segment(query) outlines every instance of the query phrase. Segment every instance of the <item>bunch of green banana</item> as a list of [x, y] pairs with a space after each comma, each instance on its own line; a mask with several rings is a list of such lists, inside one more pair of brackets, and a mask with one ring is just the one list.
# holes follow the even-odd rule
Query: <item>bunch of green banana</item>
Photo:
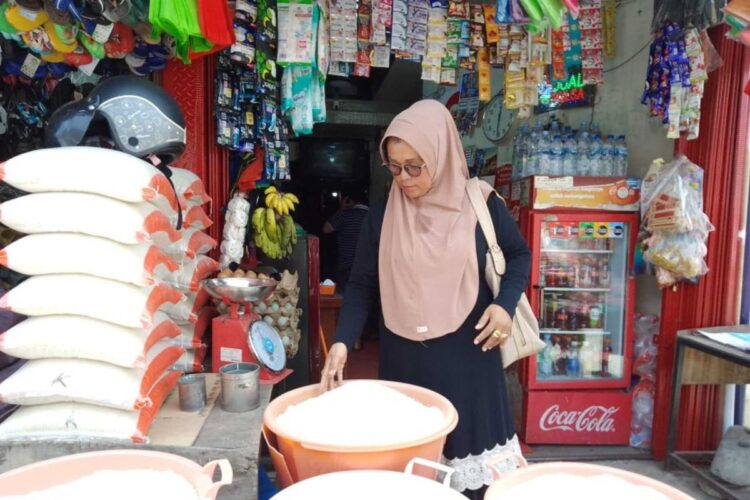
[[278, 216], [274, 209], [260, 207], [253, 212], [252, 221], [255, 245], [265, 254], [272, 259], [282, 259], [288, 257], [292, 253], [294, 245], [297, 241], [296, 228], [293, 220], [291, 216], [287, 215]]
[[274, 210], [279, 216], [288, 215], [295, 210], [295, 205], [299, 203], [298, 197], [291, 193], [283, 193], [278, 191], [275, 186], [270, 186], [265, 191], [265, 206]]

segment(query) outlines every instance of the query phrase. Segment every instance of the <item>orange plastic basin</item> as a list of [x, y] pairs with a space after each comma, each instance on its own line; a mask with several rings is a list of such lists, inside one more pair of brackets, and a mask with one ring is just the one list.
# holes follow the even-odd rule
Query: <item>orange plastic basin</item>
[[[212, 461], [202, 467], [190, 460], [176, 455], [161, 452], [128, 450], [112, 450], [77, 454], [39, 462], [15, 469], [0, 475], [0, 491], [4, 495], [22, 495], [64, 484], [101, 470], [121, 470], [144, 469], [170, 471], [180, 475], [190, 482], [196, 490], [199, 500], [214, 500], [220, 488], [231, 483], [233, 479], [233, 473], [229, 461], [224, 459]], [[221, 471], [221, 480], [213, 483], [213, 475], [217, 465]], [[107, 498], [108, 491], [102, 491], [102, 499]]]
[[[568, 474], [581, 477], [580, 490], [585, 490], [587, 484], [584, 478], [605, 474], [617, 477], [638, 486], [648, 487], [673, 500], [694, 500], [692, 497], [666, 484], [642, 475], [610, 467], [591, 464], [570, 462], [553, 462], [523, 467], [504, 475], [489, 488], [484, 498], [486, 500], [501, 500], [515, 488], [520, 485], [531, 480], [550, 474]], [[551, 483], [549, 492], [551, 499], [556, 496], [555, 485]], [[607, 492], [602, 492], [602, 498], [606, 498]], [[567, 492], [572, 495], [576, 492]]]
[[[351, 470], [386, 470], [401, 472], [413, 458], [417, 457], [439, 463], [447, 436], [458, 424], [458, 414], [454, 407], [447, 399], [433, 391], [409, 384], [386, 381], [367, 381], [379, 383], [396, 390], [428, 406], [434, 406], [441, 410], [445, 418], [443, 427], [434, 434], [415, 440], [388, 446], [334, 446], [321, 442], [304, 442], [279, 427], [276, 420], [290, 405], [294, 405], [318, 395], [318, 386], [314, 385], [303, 387], [286, 393], [271, 401], [264, 414], [264, 436], [269, 446], [274, 465], [282, 487], [322, 474]], [[417, 465], [413, 474], [433, 479], [437, 476], [434, 470]]]

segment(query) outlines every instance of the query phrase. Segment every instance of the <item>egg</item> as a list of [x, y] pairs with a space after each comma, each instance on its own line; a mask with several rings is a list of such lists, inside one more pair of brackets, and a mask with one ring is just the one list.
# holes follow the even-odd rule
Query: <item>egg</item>
[[267, 310], [267, 306], [265, 302], [259, 302], [256, 307], [259, 313], [265, 313]]
[[246, 277], [252, 279], [256, 279], [257, 277], [257, 273], [256, 275], [255, 271], [250, 270], [246, 272]]
[[233, 277], [238, 278], [245, 278], [245, 274], [243, 270], [239, 269], [233, 273]]
[[257, 276], [258, 279], [270, 279], [270, 276], [264, 273], [259, 273]]
[[282, 342], [285, 347], [287, 347], [289, 346], [291, 342], [289, 338], [287, 337], [282, 337]]
[[281, 327], [283, 327], [287, 325], [289, 320], [287, 317], [281, 316], [278, 320], [278, 325]]
[[266, 315], [263, 319], [264, 321], [270, 325], [272, 325], [274, 324], [274, 320], [270, 315]]
[[286, 312], [290, 312], [293, 311], [294, 307], [292, 303], [291, 302], [287, 302], [284, 307], [284, 311]]
[[220, 272], [218, 276], [220, 278], [227, 278], [232, 276], [232, 272], [231, 269], [227, 268], [226, 268]]
[[271, 304], [271, 308], [273, 312], [277, 312], [280, 310], [280, 306], [278, 302], [274, 302]]

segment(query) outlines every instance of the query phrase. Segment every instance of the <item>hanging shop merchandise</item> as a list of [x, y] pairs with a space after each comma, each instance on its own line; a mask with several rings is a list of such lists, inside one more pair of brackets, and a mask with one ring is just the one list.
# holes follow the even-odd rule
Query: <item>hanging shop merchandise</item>
[[688, 139], [696, 139], [699, 134], [700, 111], [705, 82], [708, 78], [703, 47], [705, 40], [695, 27], [684, 29], [675, 23], [669, 22], [659, 29], [651, 46], [646, 85], [643, 93], [642, 104], [647, 105], [651, 116], [659, 118], [667, 129], [667, 138], [678, 139], [682, 132], [687, 132]]

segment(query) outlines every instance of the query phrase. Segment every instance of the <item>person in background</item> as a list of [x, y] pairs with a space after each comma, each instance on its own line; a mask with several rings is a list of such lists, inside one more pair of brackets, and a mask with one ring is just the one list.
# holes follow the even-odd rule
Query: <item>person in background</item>
[[356, 247], [363, 222], [369, 209], [365, 202], [364, 194], [359, 190], [343, 191], [340, 198], [340, 209], [324, 225], [322, 230], [325, 235], [335, 233], [337, 241], [337, 257], [336, 282], [337, 290], [342, 293], [346, 288], [354, 259]]
[[451, 486], [470, 498], [481, 499], [493, 478], [486, 461], [496, 459], [498, 469], [505, 472], [518, 466], [515, 456], [522, 454], [512, 418], [499, 346], [510, 337], [515, 308], [528, 283], [531, 254], [508, 210], [489, 184], [481, 185], [507, 265], [500, 292], [495, 298], [484, 278], [487, 244], [465, 189], [470, 175], [455, 123], [446, 107], [433, 99], [418, 102], [392, 120], [381, 144], [381, 156], [394, 181], [385, 208], [372, 208], [364, 221], [335, 336], [321, 375], [320, 391], [332, 390], [342, 382], [347, 353], [362, 330], [372, 303], [380, 296], [382, 304], [379, 373], [381, 379], [407, 383], [433, 390], [449, 399], [460, 414], [457, 428], [448, 436], [443, 452], [445, 464], [454, 469]]

